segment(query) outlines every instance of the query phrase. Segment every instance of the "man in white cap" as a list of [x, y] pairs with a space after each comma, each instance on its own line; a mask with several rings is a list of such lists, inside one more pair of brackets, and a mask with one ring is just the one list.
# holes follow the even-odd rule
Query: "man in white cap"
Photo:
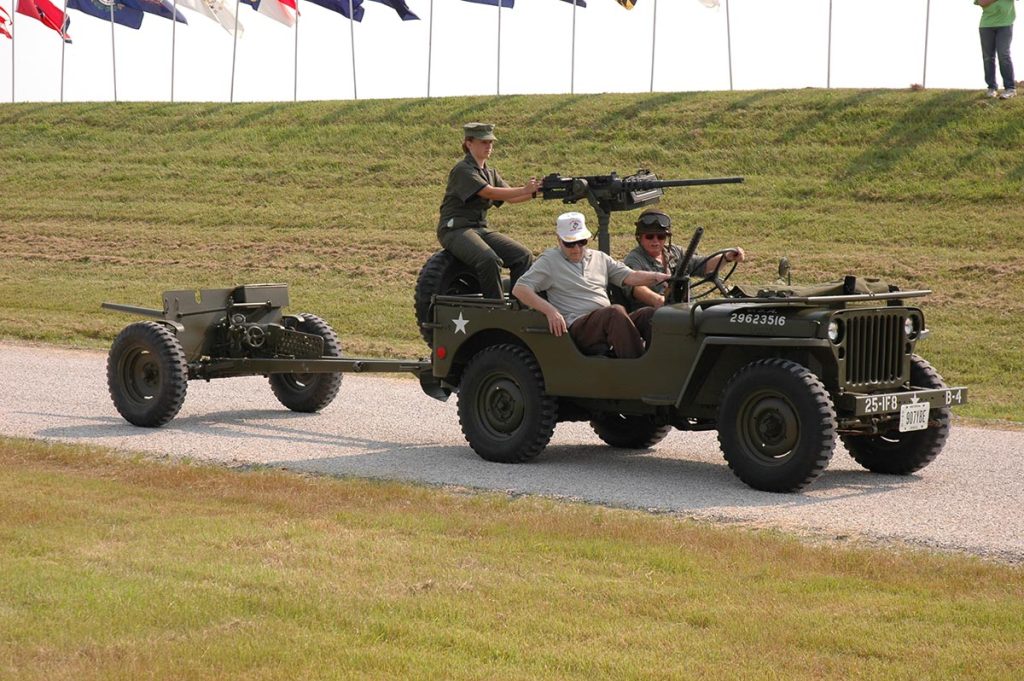
[[[651, 324], [654, 308], [645, 307], [629, 315], [621, 305], [612, 305], [607, 293], [609, 282], [619, 286], [651, 286], [667, 280], [671, 275], [666, 273], [634, 271], [603, 252], [588, 249], [587, 244], [591, 236], [582, 213], [568, 212], [559, 216], [556, 225], [558, 246], [542, 253], [514, 287], [512, 293], [515, 298], [546, 316], [550, 332], [557, 337], [567, 332], [585, 354], [594, 354], [610, 345], [617, 358], [635, 358], [641, 355], [650, 339]], [[541, 291], [546, 293], [547, 300], [540, 296]]]

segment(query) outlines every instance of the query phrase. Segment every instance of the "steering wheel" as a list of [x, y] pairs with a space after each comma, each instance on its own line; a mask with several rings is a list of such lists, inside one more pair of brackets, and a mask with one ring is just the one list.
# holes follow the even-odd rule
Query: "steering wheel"
[[[706, 297], [716, 290], [724, 296], [730, 294], [726, 283], [735, 271], [738, 264], [738, 260], [726, 261], [725, 254], [736, 252], [734, 248], [727, 248], [715, 252], [699, 260], [693, 269], [697, 271], [703, 271], [707, 263], [717, 258], [717, 262], [712, 270], [702, 275], [693, 275], [701, 277], [690, 285], [691, 293], [691, 299], [696, 300]], [[701, 290], [695, 290], [705, 284], [712, 284]]]

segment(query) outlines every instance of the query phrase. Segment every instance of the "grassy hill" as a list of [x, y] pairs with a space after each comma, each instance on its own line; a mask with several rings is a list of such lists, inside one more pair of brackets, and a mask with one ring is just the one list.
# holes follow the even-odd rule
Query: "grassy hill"
[[[523, 96], [281, 104], [3, 104], [0, 114], [0, 337], [103, 348], [131, 318], [99, 310], [103, 299], [157, 307], [162, 290], [279, 280], [291, 284], [293, 310], [316, 312], [333, 323], [350, 354], [401, 356], [426, 354], [412, 318], [412, 289], [422, 261], [437, 247], [433, 229], [447, 171], [460, 156], [460, 124], [475, 119], [497, 122], [499, 142], [491, 161], [513, 183], [530, 175], [628, 173], [647, 166], [664, 178], [744, 174], [745, 185], [671, 190], [662, 204], [674, 217], [682, 240], [690, 226], [704, 225], [706, 248], [742, 244], [751, 256], [736, 281], [757, 284], [772, 280], [778, 257], [788, 255], [794, 264], [794, 281], [804, 283], [854, 273], [883, 275], [904, 285], [935, 290], [923, 304], [933, 335], [920, 349], [950, 381], [973, 386], [973, 404], [959, 413], [1024, 422], [1022, 330], [1024, 307], [1023, 218], [1019, 204], [1024, 191], [1024, 101], [982, 101], [973, 92], [801, 91], [582, 96]], [[548, 246], [559, 203], [536, 201], [491, 212], [494, 224], [538, 251]], [[632, 246], [630, 214], [613, 216], [613, 252], [621, 257]]]

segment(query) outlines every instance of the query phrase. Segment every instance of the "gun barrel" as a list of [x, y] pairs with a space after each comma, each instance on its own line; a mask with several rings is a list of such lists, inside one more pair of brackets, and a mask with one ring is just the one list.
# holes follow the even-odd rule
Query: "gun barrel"
[[644, 190], [668, 187], [678, 187], [707, 185], [742, 183], [745, 179], [741, 176], [736, 176], [732, 177], [706, 178], [671, 180], [659, 180], [635, 179], [627, 178], [623, 179], [624, 186], [629, 189]]

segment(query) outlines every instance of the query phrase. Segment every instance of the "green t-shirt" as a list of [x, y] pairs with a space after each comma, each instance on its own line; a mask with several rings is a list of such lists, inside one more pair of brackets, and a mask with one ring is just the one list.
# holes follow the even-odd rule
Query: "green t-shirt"
[[[1014, 24], [1015, 20], [1015, 0], [998, 0], [987, 7], [983, 8], [980, 24], [980, 28], [992, 28], [1009, 26]], [[975, 4], [978, 5], [978, 0], [975, 0]]]

